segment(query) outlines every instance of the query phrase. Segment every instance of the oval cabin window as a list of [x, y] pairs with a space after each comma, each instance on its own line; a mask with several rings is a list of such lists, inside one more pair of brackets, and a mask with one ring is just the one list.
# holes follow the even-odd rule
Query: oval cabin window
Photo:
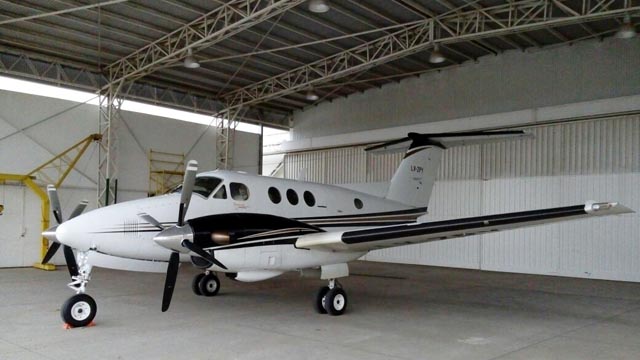
[[278, 189], [274, 187], [270, 187], [268, 190], [268, 195], [271, 201], [275, 204], [277, 204], [281, 202], [281, 195]]
[[361, 209], [363, 208], [363, 204], [362, 200], [361, 200], [357, 198], [355, 198], [354, 201], [354, 205], [357, 209]]
[[288, 189], [286, 193], [289, 203], [293, 205], [297, 205], [299, 201], [299, 199], [297, 193], [292, 189]]
[[315, 205], [316, 201], [314, 196], [310, 191], [306, 191], [303, 193], [303, 197], [305, 202], [309, 207], [313, 207]]

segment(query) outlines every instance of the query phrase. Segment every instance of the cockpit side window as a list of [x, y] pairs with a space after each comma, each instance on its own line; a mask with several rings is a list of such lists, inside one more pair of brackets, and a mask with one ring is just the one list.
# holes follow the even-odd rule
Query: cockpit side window
[[232, 183], [228, 184], [230, 185], [230, 189], [231, 197], [235, 200], [244, 201], [248, 200], [249, 196], [249, 190], [245, 184], [232, 182]]
[[213, 196], [214, 199], [226, 199], [227, 197], [226, 189], [224, 185], [223, 184]]
[[[221, 180], [215, 177], [207, 176], [196, 177], [195, 185], [194, 183], [193, 188], [193, 192], [201, 195], [208, 198], [212, 191], [220, 184]], [[173, 189], [172, 193], [182, 193], [182, 185], [180, 185], [174, 189]]]
[[196, 177], [193, 192], [197, 193], [207, 198], [213, 191], [221, 182], [221, 179], [213, 177]]

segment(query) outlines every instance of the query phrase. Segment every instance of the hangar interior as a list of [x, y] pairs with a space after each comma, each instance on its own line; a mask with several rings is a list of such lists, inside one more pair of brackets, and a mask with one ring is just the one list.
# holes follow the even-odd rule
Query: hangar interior
[[[0, 82], [26, 80], [87, 93], [80, 102], [17, 92], [5, 85], [0, 92], [0, 174], [26, 174], [92, 133], [101, 135], [73, 165], [58, 191], [66, 213], [84, 198], [91, 209], [148, 196], [152, 172], [150, 152], [177, 154], [199, 162], [201, 171], [219, 168], [261, 174], [267, 157], [281, 159], [273, 175], [341, 186], [381, 196], [404, 154], [373, 155], [364, 151], [366, 146], [416, 133], [523, 129], [534, 137], [518, 141], [446, 149], [428, 208], [430, 221], [585, 203], [589, 200], [619, 201], [635, 211], [640, 211], [640, 42], [635, 34], [640, 18], [640, 3], [627, 0], [414, 1], [292, 0], [173, 1], [103, 0], [2, 1], [0, 8]], [[639, 213], [556, 224], [373, 251], [353, 266], [352, 276], [343, 282], [353, 289], [352, 312], [338, 319], [313, 316], [308, 307], [311, 281], [290, 274], [255, 285], [222, 281], [229, 292], [215, 305], [191, 295], [187, 279], [195, 270], [180, 273], [173, 310], [160, 316], [159, 301], [162, 274], [134, 274], [98, 269], [90, 288], [106, 299], [94, 329], [60, 332], [56, 313], [65, 292], [66, 271], [50, 272], [29, 268], [42, 259], [43, 200], [23, 182], [7, 177], [0, 181], [0, 268], [2, 291], [0, 311], [8, 326], [0, 331], [0, 358], [83, 358], [100, 349], [104, 358], [179, 355], [185, 350], [154, 346], [177, 336], [191, 339], [187, 351], [196, 358], [218, 353], [223, 358], [290, 357], [421, 358], [638, 358], [640, 350], [635, 341], [640, 330], [640, 217]], [[194, 123], [127, 110], [125, 103], [133, 101], [206, 116], [209, 121]], [[289, 140], [273, 146], [264, 146], [264, 128], [289, 130]], [[211, 343], [201, 330], [212, 331], [229, 346]], [[58, 253], [51, 262], [63, 268], [64, 256]], [[123, 331], [131, 336], [107, 347]], [[84, 341], [74, 351], [70, 347], [77, 335]], [[248, 346], [237, 339], [264, 338]], [[254, 125], [255, 132], [242, 131], [242, 124]], [[34, 286], [46, 293], [34, 297]]]

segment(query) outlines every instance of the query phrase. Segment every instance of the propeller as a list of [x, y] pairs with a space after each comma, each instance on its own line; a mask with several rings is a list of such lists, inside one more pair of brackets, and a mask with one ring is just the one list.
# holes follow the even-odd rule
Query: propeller
[[216, 259], [213, 254], [208, 252], [193, 242], [194, 233], [191, 226], [185, 224], [185, 219], [193, 192], [198, 165], [196, 161], [192, 160], [188, 162], [183, 180], [178, 215], [177, 225], [166, 228], [157, 220], [150, 215], [145, 213], [137, 214], [140, 218], [162, 230], [159, 234], [154, 237], [154, 241], [162, 246], [172, 250], [167, 268], [162, 303], [162, 312], [168, 311], [172, 297], [179, 268], [179, 254], [188, 250], [194, 253], [213, 264], [227, 270], [226, 266]]
[[57, 192], [55, 186], [51, 184], [47, 186], [47, 192], [50, 204], [52, 210], [57, 223], [61, 225], [64, 221], [63, 218], [60, 204]]
[[[58, 195], [57, 190], [53, 185], [47, 185], [47, 192], [51, 208], [58, 225], [52, 227], [46, 230], [43, 235], [53, 241], [42, 260], [42, 264], [46, 264], [56, 253], [61, 246], [60, 242], [56, 239], [55, 234], [57, 227], [65, 221], [63, 215]], [[63, 251], [70, 276], [78, 276], [78, 266], [72, 248], [64, 244]], [[75, 207], [70, 216], [69, 219], [73, 219], [82, 213], [88, 205], [88, 201], [83, 200]]]
[[184, 225], [184, 218], [188, 209], [192, 194], [195, 183], [195, 178], [198, 168], [198, 164], [196, 160], [192, 160], [188, 162], [186, 171], [184, 176], [182, 188], [181, 192], [181, 196], [179, 208], [178, 223], [179, 228]]
[[170, 305], [177, 277], [179, 266], [179, 252], [172, 252], [170, 257], [169, 264], [168, 264], [166, 277], [162, 302], [162, 312], [167, 311]]
[[205, 251], [203, 248], [196, 245], [191, 241], [184, 239], [181, 244], [184, 247], [197, 254], [201, 257], [222, 268], [227, 270], [227, 267], [219, 261], [210, 253]]
[[162, 224], [150, 215], [146, 213], [139, 213], [138, 216], [139, 217], [149, 223], [155, 226], [161, 230], [162, 230], [166, 229], [161, 225]]

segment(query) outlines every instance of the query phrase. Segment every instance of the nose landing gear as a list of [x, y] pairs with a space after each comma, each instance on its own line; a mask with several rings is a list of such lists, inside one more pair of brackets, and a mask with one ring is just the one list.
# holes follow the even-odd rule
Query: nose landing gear
[[71, 277], [73, 281], [68, 284], [68, 287], [77, 292], [76, 295], [72, 296], [64, 302], [61, 308], [61, 316], [64, 322], [70, 327], [83, 327], [91, 324], [97, 313], [97, 306], [95, 300], [90, 296], [85, 294], [86, 286], [91, 278], [91, 273], [92, 267], [87, 261], [87, 252], [79, 252], [77, 256], [78, 264], [78, 274]]

